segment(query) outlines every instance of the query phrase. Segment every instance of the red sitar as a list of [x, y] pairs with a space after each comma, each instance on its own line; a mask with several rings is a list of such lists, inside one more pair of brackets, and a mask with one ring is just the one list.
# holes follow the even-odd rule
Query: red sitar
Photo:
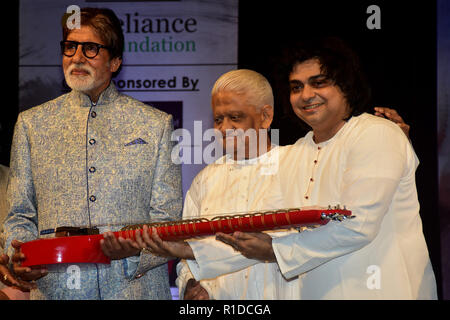
[[[212, 235], [217, 232], [230, 233], [236, 231], [253, 232], [316, 225], [323, 225], [332, 220], [340, 221], [353, 217], [350, 210], [336, 208], [303, 210], [299, 209], [291, 209], [227, 216], [219, 216], [210, 220], [205, 218], [170, 222], [146, 224], [150, 227], [155, 227], [158, 234], [162, 240], [171, 241], [177, 241], [195, 237]], [[22, 244], [21, 249], [26, 257], [21, 266], [32, 266], [65, 263], [110, 263], [110, 259], [102, 253], [99, 241], [104, 238], [102, 234], [71, 236], [35, 240]], [[126, 227], [113, 234], [118, 237], [135, 239], [136, 231], [142, 232], [143, 223]], [[150, 234], [152, 229], [148, 229]]]

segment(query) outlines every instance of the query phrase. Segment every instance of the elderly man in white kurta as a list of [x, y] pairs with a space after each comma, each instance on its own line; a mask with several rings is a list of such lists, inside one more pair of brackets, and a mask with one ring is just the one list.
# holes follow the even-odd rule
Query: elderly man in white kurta
[[[186, 196], [183, 217], [188, 218], [207, 216], [211, 217], [228, 214], [279, 209], [285, 206], [278, 173], [281, 148], [271, 144], [269, 137], [265, 139], [259, 139], [260, 134], [267, 134], [273, 115], [273, 95], [270, 85], [263, 76], [253, 71], [244, 69], [228, 72], [219, 78], [212, 90], [212, 104], [215, 128], [221, 131], [224, 136], [223, 147], [229, 151], [230, 138], [226, 138], [226, 130], [244, 129], [242, 130], [254, 129], [258, 137], [254, 142], [261, 141], [267, 142], [267, 153], [261, 145], [249, 143], [239, 144], [238, 139], [234, 140], [234, 153], [229, 153], [204, 169], [195, 178]], [[187, 281], [191, 278], [197, 279], [206, 290], [210, 299], [290, 299], [296, 288], [295, 281], [286, 281], [279, 272], [277, 264], [244, 258], [249, 265], [241, 269], [239, 261], [243, 258], [241, 254], [223, 243], [216, 241], [214, 236], [187, 241], [196, 257], [179, 264], [177, 284], [183, 297]], [[274, 238], [283, 235], [285, 231], [271, 233]], [[251, 152], [256, 149], [257, 156], [252, 156]], [[241, 149], [243, 156], [238, 155]]]
[[326, 41], [314, 47], [303, 46], [293, 53], [289, 71], [290, 99], [294, 113], [312, 127], [311, 131], [288, 150], [280, 168], [280, 178], [287, 206], [336, 204], [345, 205], [355, 215], [354, 219], [341, 222], [331, 222], [324, 226], [304, 232], [273, 239], [265, 235], [236, 233], [232, 236], [219, 234], [219, 238], [241, 251], [248, 259], [257, 256], [261, 259], [276, 262], [282, 275], [287, 279], [299, 279], [298, 295], [299, 299], [437, 299], [435, 279], [423, 233], [415, 182], [415, 172], [418, 162], [410, 143], [397, 125], [364, 112], [364, 91], [354, 55], [337, 39]]
[[[245, 160], [234, 160], [228, 155], [202, 170], [195, 178], [186, 197], [184, 211], [184, 218], [210, 217], [228, 214], [272, 210], [286, 207], [282, 191], [282, 185], [276, 170], [272, 171], [282, 152], [282, 148], [274, 146], [270, 151], [256, 158]], [[277, 264], [272, 262], [263, 262], [253, 259], [247, 259], [238, 252], [223, 243], [216, 241], [214, 236], [201, 239], [188, 241], [195, 255], [195, 260], [189, 259], [178, 265], [178, 275], [177, 284], [180, 289], [180, 296], [184, 297], [184, 289], [188, 280], [192, 278], [199, 280], [201, 285], [206, 289], [211, 299], [294, 299], [297, 294], [297, 280], [288, 281], [281, 275]], [[287, 233], [286, 232], [271, 232], [272, 237], [278, 237]]]
[[[227, 72], [218, 79], [212, 91], [212, 106], [214, 118], [214, 127], [223, 134], [223, 147], [227, 154], [205, 168], [196, 176], [186, 196], [183, 212], [183, 218], [187, 219], [203, 217], [211, 218], [217, 216], [256, 211], [263, 211], [284, 208], [285, 204], [278, 175], [279, 159], [283, 153], [283, 148], [271, 144], [267, 131], [273, 119], [273, 97], [272, 90], [267, 80], [261, 75], [253, 71], [244, 69]], [[177, 267], [178, 275], [177, 282], [181, 298], [192, 299], [290, 299], [295, 297], [297, 290], [296, 280], [286, 281], [279, 271], [276, 263], [262, 262], [255, 259], [247, 259], [224, 243], [215, 240], [214, 236], [194, 239], [179, 243], [160, 241], [161, 247], [144, 233], [145, 247], [152, 252], [185, 258]], [[241, 136], [235, 137], [240, 128], [247, 133], [252, 130], [258, 136], [252, 140], [249, 135], [247, 140]], [[274, 238], [297, 230], [270, 232]], [[183, 250], [177, 251], [172, 248], [173, 244], [182, 246]], [[226, 137], [227, 130], [231, 130], [231, 136]], [[184, 249], [188, 251], [186, 255]]]

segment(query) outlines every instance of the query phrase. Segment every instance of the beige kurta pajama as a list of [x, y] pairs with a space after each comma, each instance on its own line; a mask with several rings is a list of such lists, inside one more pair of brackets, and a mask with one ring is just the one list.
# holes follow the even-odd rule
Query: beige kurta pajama
[[[201, 171], [195, 178], [186, 196], [183, 212], [183, 218], [212, 217], [217, 216], [286, 208], [284, 201], [278, 174], [281, 147], [274, 147], [271, 151], [257, 158], [246, 160], [234, 161], [228, 156], [223, 157]], [[211, 299], [290, 299], [296, 291], [296, 279], [287, 282], [280, 273], [276, 263], [265, 263], [255, 260], [247, 259], [227, 245], [218, 241], [213, 236], [200, 239], [192, 239], [188, 241], [197, 260], [182, 261], [178, 266], [178, 275], [177, 284], [180, 290], [180, 297], [184, 296], [185, 285], [190, 278], [201, 280], [201, 284], [208, 292]], [[271, 232], [273, 237], [284, 235], [287, 231]]]

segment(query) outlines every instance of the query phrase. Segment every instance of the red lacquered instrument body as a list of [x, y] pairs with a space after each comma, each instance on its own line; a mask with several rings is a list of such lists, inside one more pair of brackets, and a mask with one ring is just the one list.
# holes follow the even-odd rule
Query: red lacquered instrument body
[[[170, 241], [182, 240], [199, 236], [213, 235], [217, 232], [230, 233], [237, 231], [252, 232], [306, 226], [310, 225], [325, 224], [332, 220], [342, 220], [353, 217], [351, 211], [340, 209], [316, 209], [310, 210], [291, 209], [269, 212], [217, 217], [210, 220], [204, 218], [182, 221], [148, 224], [148, 226], [155, 227], [158, 234], [163, 240]], [[65, 263], [110, 263], [110, 259], [102, 253], [100, 244], [103, 234], [92, 235], [72, 236], [36, 240], [24, 243], [20, 248], [26, 257], [21, 266], [30, 266]], [[126, 227], [120, 231], [114, 232], [115, 237], [129, 238], [134, 239], [137, 230], [142, 231], [143, 224]]]
[[110, 263], [110, 259], [104, 255], [100, 247], [100, 241], [103, 237], [103, 235], [86, 235], [84, 236], [75, 236], [63, 237], [35, 240], [22, 244], [21, 250], [25, 255], [26, 259], [22, 262], [22, 266], [30, 266], [65, 263], [101, 263], [106, 264]]

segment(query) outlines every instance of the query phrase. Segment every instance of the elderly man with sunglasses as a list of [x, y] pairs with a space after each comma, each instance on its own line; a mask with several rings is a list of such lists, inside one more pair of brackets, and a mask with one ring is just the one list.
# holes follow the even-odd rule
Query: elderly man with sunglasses
[[[120, 22], [112, 10], [86, 8], [81, 10], [81, 28], [71, 30], [63, 23], [62, 62], [65, 79], [72, 91], [55, 99], [20, 113], [16, 124], [11, 155], [11, 172], [8, 190], [9, 212], [4, 226], [7, 252], [12, 261], [12, 269], [17, 277], [26, 281], [36, 281], [36, 289], [31, 291], [31, 299], [171, 299], [166, 259], [141, 251], [137, 244], [113, 236], [111, 232], [137, 222], [178, 220], [181, 216], [182, 199], [180, 167], [171, 162], [171, 148], [172, 117], [117, 91], [111, 79], [120, 70], [124, 40]], [[79, 271], [74, 275], [62, 267], [49, 270], [21, 267], [20, 263], [25, 258], [20, 249], [21, 243], [54, 233], [58, 227], [84, 227], [93, 232], [105, 233], [101, 244], [103, 252], [112, 259], [111, 265], [80, 264], [72, 270]]]

